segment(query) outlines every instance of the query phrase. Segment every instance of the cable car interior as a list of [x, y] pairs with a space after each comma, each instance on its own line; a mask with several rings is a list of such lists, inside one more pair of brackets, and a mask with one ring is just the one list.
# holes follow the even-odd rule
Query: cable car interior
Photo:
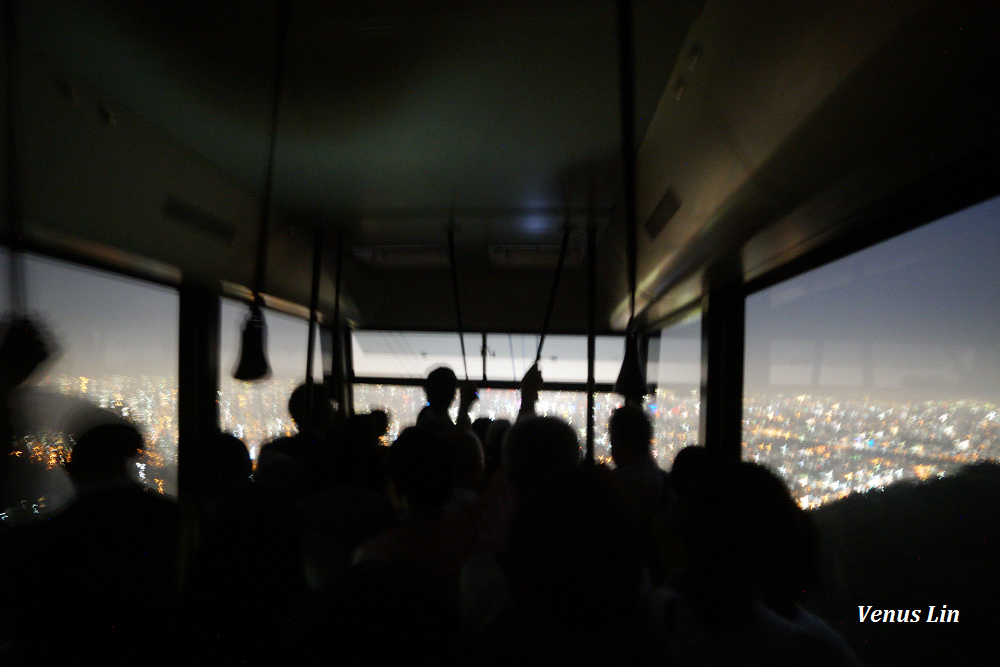
[[[0, 658], [27, 662], [96, 653], [130, 662], [178, 662], [187, 644], [214, 657], [280, 662], [345, 661], [351, 638], [372, 640], [369, 664], [415, 655], [463, 665], [564, 659], [692, 664], [920, 664], [994, 664], [999, 632], [1000, 492], [1000, 127], [989, 93], [1000, 80], [1000, 5], [972, 0], [842, 0], [836, 3], [718, 0], [534, 0], [443, 2], [4, 0], [0, 308], [6, 313], [1, 365], [5, 411], [0, 567], [9, 596], [0, 630]], [[441, 365], [479, 393], [445, 420], [513, 421], [531, 396], [535, 413], [570, 425], [587, 469], [619, 473], [607, 421], [622, 405], [641, 405], [652, 432], [652, 461], [667, 474], [679, 450], [696, 445], [717, 465], [749, 462], [768, 469], [814, 528], [817, 578], [795, 603], [823, 628], [813, 646], [789, 654], [744, 652], [774, 626], [719, 630], [729, 618], [640, 638], [635, 612], [580, 601], [574, 629], [551, 620], [571, 610], [527, 597], [538, 556], [510, 547], [513, 621], [501, 615], [443, 650], [433, 601], [409, 579], [365, 571], [347, 584], [303, 555], [297, 573], [250, 601], [256, 574], [280, 555], [260, 544], [321, 526], [253, 498], [244, 513], [278, 527], [257, 542], [226, 542], [245, 551], [227, 587], [196, 556], [209, 540], [206, 434], [224, 431], [246, 446], [257, 484], [264, 444], [298, 437], [287, 403], [295, 386], [330, 397], [340, 421], [384, 411], [382, 461], [426, 406], [427, 375]], [[138, 427], [145, 443], [129, 474], [178, 510], [172, 564], [115, 565], [133, 581], [128, 598], [105, 582], [67, 587], [77, 546], [45, 536], [42, 528], [78, 507], [86, 458], [72, 454], [86, 428], [109, 418]], [[545, 508], [560, 530], [519, 523], [512, 534], [557, 542], [543, 557], [580, 561], [575, 586], [616, 580], [620, 553], [569, 533], [576, 523]], [[722, 527], [764, 535], [741, 509], [729, 470], [702, 484], [701, 511], [719, 504]], [[733, 540], [705, 535], [703, 563], [786, 576], [795, 558], [760, 565]], [[127, 630], [93, 629], [79, 606], [106, 594], [102, 609], [131, 609]], [[300, 578], [308, 591], [309, 613], [283, 621]], [[209, 641], [214, 615], [232, 614], [230, 643]], [[600, 505], [566, 486], [581, 514], [606, 519]], [[172, 586], [152, 584], [159, 566], [171, 570]], [[542, 617], [555, 628], [543, 638], [528, 620]], [[615, 649], [592, 636], [623, 637]], [[648, 587], [669, 586], [668, 572]]]

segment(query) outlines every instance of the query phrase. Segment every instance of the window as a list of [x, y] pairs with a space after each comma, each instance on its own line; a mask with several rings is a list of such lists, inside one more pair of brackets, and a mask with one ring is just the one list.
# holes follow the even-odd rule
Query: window
[[[360, 413], [381, 408], [389, 413], [390, 426], [385, 443], [390, 444], [404, 428], [415, 424], [418, 413], [427, 404], [422, 387], [378, 384], [357, 384], [353, 387], [355, 410]], [[536, 414], [560, 417], [569, 423], [577, 433], [582, 448], [586, 440], [586, 393], [575, 391], [541, 391], [536, 406]], [[469, 411], [472, 420], [482, 417], [493, 419], [506, 419], [512, 422], [516, 419], [520, 406], [520, 392], [516, 390], [486, 389], [479, 390], [479, 399]], [[606, 460], [609, 456], [609, 446], [607, 440], [607, 423], [612, 411], [621, 404], [621, 398], [615, 394], [597, 393], [595, 403], [595, 457]], [[452, 419], [457, 419], [457, 399], [451, 409]]]
[[[460, 339], [457, 333], [429, 333], [374, 331], [355, 331], [352, 335], [353, 364], [355, 376], [363, 378], [424, 378], [435, 366], [450, 366], [460, 378], [464, 378], [466, 366], [471, 380], [478, 381], [484, 376], [482, 334], [464, 333], [465, 360], [463, 365]], [[487, 333], [486, 338], [486, 378], [493, 381], [519, 381], [534, 362], [540, 339], [539, 335]], [[546, 381], [581, 383], [587, 382], [587, 336], [549, 335], [545, 339], [539, 364]], [[600, 383], [614, 383], [619, 371], [623, 349], [623, 337], [600, 336], [596, 338], [595, 380]]]
[[[587, 382], [587, 337], [577, 335], [548, 335], [545, 339], [539, 366], [546, 381], [583, 383]], [[487, 334], [487, 343], [489, 352], [488, 363], [489, 378], [497, 380], [520, 380], [533, 363], [536, 356], [540, 337], [536, 335], [510, 334]], [[619, 372], [624, 348], [624, 338], [612, 336], [597, 336], [595, 342], [595, 381], [599, 383], [614, 383]]]
[[[146, 451], [137, 461], [136, 477], [154, 490], [171, 495], [176, 493], [177, 442], [176, 381], [179, 301], [177, 291], [151, 283], [32, 254], [20, 254], [26, 304], [32, 318], [46, 329], [57, 350], [50, 361], [39, 370], [24, 390], [18, 413], [23, 419], [15, 425], [21, 439], [15, 451], [14, 495], [4, 501], [7, 516], [48, 511], [70, 498], [73, 492], [62, 466], [69, 456], [75, 439], [90, 425], [121, 417], [136, 424], [145, 437]], [[4, 279], [10, 255], [4, 253]]]
[[765, 463], [784, 476], [802, 505], [815, 506], [857, 491], [883, 487], [898, 480], [947, 475], [961, 465], [1000, 457], [1000, 425], [996, 416], [1000, 390], [1000, 311], [993, 305], [1000, 280], [1000, 199], [994, 199], [827, 265], [749, 297], [746, 306], [746, 387], [744, 399], [744, 456]]
[[[240, 351], [240, 342], [243, 324], [248, 314], [248, 307], [245, 303], [223, 298], [220, 316], [220, 374], [219, 407], [221, 429], [238, 437], [246, 444], [254, 461], [261, 446], [279, 437], [294, 435], [296, 430], [287, 409], [288, 398], [296, 386], [305, 381], [308, 343], [308, 321], [268, 309], [263, 310], [267, 329], [267, 353], [272, 375], [268, 379], [251, 383], [237, 380], [232, 377]], [[313, 376], [316, 381], [323, 381], [321, 356], [317, 350], [314, 356]]]
[[[654, 454], [660, 466], [668, 469], [676, 452], [685, 445], [697, 443], [700, 396], [700, 332], [698, 320], [665, 331], [651, 340], [648, 380], [658, 385], [657, 391], [646, 399], [646, 407], [654, 421]], [[353, 334], [355, 375], [364, 378], [394, 377], [420, 379], [437, 365], [448, 365], [461, 379], [464, 375], [458, 333], [420, 333], [360, 331]], [[386, 440], [391, 443], [402, 429], [414, 423], [426, 400], [421, 387], [380, 384], [354, 384], [355, 409], [360, 412], [384, 408], [390, 415], [390, 427]], [[488, 380], [503, 382], [518, 381], [534, 362], [539, 342], [539, 335], [490, 333], [486, 336]], [[585, 384], [587, 379], [587, 340], [585, 336], [551, 335], [546, 337], [539, 366], [546, 381]], [[586, 392], [575, 390], [541, 392], [536, 408], [537, 414], [562, 417], [575, 428], [582, 446], [586, 439]], [[520, 407], [518, 390], [482, 388], [469, 416], [474, 420], [479, 417], [514, 420]], [[595, 345], [595, 382], [608, 384], [616, 382], [624, 349], [624, 337], [598, 336]], [[613, 410], [623, 404], [620, 395], [600, 392], [595, 395], [595, 459], [610, 462], [607, 424]], [[472, 381], [482, 380], [482, 334], [466, 334], [466, 356]], [[452, 410], [453, 420], [457, 415], [457, 400]]]
[[[457, 333], [434, 333], [367, 331], [352, 332], [352, 361], [355, 375], [359, 377], [378, 377], [421, 378], [426, 377], [429, 371], [438, 366], [448, 366], [464, 377], [464, 368], [462, 354], [462, 342]], [[468, 365], [469, 375], [473, 378], [482, 378], [481, 335], [465, 334], [464, 339], [466, 355], [464, 363]]]
[[[436, 366], [446, 365], [453, 369], [461, 380], [465, 374], [458, 333], [431, 333], [358, 331], [353, 333], [354, 373], [359, 378], [393, 378], [422, 379]], [[381, 384], [354, 384], [355, 410], [361, 412], [384, 408], [390, 415], [389, 443], [404, 428], [415, 423], [417, 415], [426, 403], [422, 387]], [[540, 339], [539, 335], [487, 333], [486, 338], [486, 381], [511, 382], [520, 380], [534, 362]], [[539, 366], [546, 381], [584, 385], [587, 380], [587, 336], [550, 335], [545, 338]], [[582, 446], [586, 439], [586, 395], [585, 391], [542, 391], [535, 409], [539, 415], [562, 417], [575, 428]], [[479, 398], [470, 411], [470, 418], [515, 419], [520, 406], [519, 390], [484, 388], [479, 390]], [[602, 336], [596, 339], [595, 380], [599, 383], [613, 383], [619, 373], [624, 342], [622, 337]], [[595, 457], [608, 458], [607, 422], [612, 410], [620, 404], [619, 396], [598, 393], [595, 403]], [[466, 333], [464, 339], [470, 380], [481, 382], [483, 375], [483, 335]], [[452, 410], [453, 420], [457, 415], [457, 400]]]
[[647, 369], [647, 381], [656, 385], [656, 392], [646, 398], [645, 406], [653, 420], [654, 434], [654, 457], [660, 467], [669, 470], [677, 452], [685, 446], [698, 444], [700, 411], [701, 351], [701, 320], [699, 316], [663, 330], [658, 335], [650, 339]]

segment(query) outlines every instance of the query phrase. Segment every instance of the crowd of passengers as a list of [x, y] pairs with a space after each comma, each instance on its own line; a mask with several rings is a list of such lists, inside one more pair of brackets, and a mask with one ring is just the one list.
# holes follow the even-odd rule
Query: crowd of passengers
[[[321, 385], [302, 385], [287, 404], [299, 433], [263, 446], [254, 469], [243, 442], [222, 432], [204, 437], [196, 453], [198, 503], [180, 505], [139, 485], [127, 472], [143, 445], [140, 431], [123, 422], [98, 425], [79, 437], [66, 467], [77, 492], [66, 508], [38, 522], [0, 533], [0, 664], [217, 664], [644, 665], [850, 665], [858, 662], [837, 634], [798, 604], [816, 576], [817, 536], [807, 514], [798, 508], [781, 480], [757, 464], [716, 462], [703, 447], [682, 449], [668, 475], [653, 462], [651, 419], [634, 401], [616, 410], [608, 423], [613, 467], [583, 461], [576, 432], [563, 420], [533, 414], [542, 376], [532, 367], [521, 383], [521, 409], [515, 422], [468, 418], [476, 388], [458, 382], [452, 370], [439, 367], [426, 379], [427, 406], [388, 448], [381, 445], [389, 420], [383, 411], [342, 417]], [[1, 400], [30, 374], [41, 354], [30, 331], [0, 349]], [[9, 414], [0, 437], [11, 439]], [[457, 424], [448, 414], [459, 397]]]

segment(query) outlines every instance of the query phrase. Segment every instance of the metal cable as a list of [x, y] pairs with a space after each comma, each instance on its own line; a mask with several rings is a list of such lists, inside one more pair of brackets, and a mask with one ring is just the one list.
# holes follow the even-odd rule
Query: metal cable
[[461, 352], [466, 382], [469, 379], [464, 338], [459, 291], [458, 273], [457, 268], [454, 235], [454, 226], [453, 221], [449, 224], [448, 231], [449, 255], [454, 296], [458, 332], [460, 340]]
[[558, 262], [541, 334], [536, 353], [535, 364], [539, 364], [546, 335], [549, 329], [551, 318], [554, 308], [560, 279], [564, 266], [570, 234], [570, 227], [568, 218], [567, 217]]
[[291, 0], [279, 0], [275, 63], [273, 77], [268, 154], [266, 165], [260, 212], [260, 224], [255, 274], [253, 287], [255, 295], [259, 295], [265, 288], [268, 233], [272, 193], [281, 93], [285, 57], [291, 13]]

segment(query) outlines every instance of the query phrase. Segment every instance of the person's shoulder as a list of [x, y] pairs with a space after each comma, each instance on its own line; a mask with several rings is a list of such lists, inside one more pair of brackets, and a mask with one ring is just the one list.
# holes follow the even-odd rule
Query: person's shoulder
[[298, 434], [290, 436], [283, 436], [270, 441], [261, 446], [260, 453], [262, 455], [266, 453], [286, 453], [295, 448], [300, 438]]
[[449, 431], [454, 427], [454, 423], [447, 414], [442, 414], [434, 409], [430, 406], [425, 406], [418, 415], [416, 422], [416, 426], [421, 427], [433, 428], [443, 431]]
[[850, 667], [861, 665], [860, 661], [854, 654], [844, 639], [831, 627], [819, 617], [800, 607], [796, 615], [791, 621], [796, 630], [800, 633], [804, 644], [821, 659], [813, 664]]

